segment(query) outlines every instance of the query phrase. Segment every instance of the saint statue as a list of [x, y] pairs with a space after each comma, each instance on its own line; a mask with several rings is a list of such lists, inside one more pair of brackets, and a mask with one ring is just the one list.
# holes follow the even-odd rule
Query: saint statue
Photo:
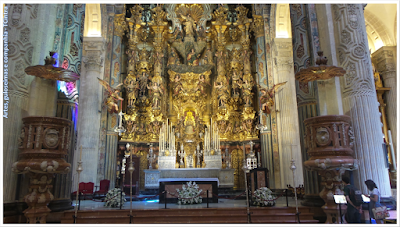
[[150, 90], [152, 90], [152, 96], [153, 108], [158, 108], [160, 107], [161, 95], [163, 94], [163, 90], [161, 86], [156, 82], [153, 82], [153, 85], [149, 87], [147, 84], [147, 88]]
[[200, 54], [196, 55], [194, 48], [193, 47], [187, 56], [187, 61], [189, 66], [198, 66], [199, 64], [199, 60]]
[[197, 84], [197, 88], [196, 86], [195, 92], [200, 91], [202, 95], [207, 95], [205, 90], [207, 85], [211, 85], [205, 81], [205, 76], [202, 74], [200, 74], [198, 83]]
[[141, 75], [138, 77], [139, 81], [139, 96], [141, 97], [145, 95], [147, 86], [148, 76], [146, 72], [143, 72], [142, 75]]
[[171, 54], [169, 58], [168, 57], [168, 61], [167, 66], [172, 65], [180, 65], [179, 57], [175, 49], [176, 48], [171, 48]]
[[118, 84], [115, 88], [113, 88], [105, 81], [98, 78], [100, 84], [105, 88], [106, 88], [106, 91], [108, 94], [104, 101], [104, 105], [107, 106], [108, 110], [108, 111], [110, 114], [117, 113], [119, 112], [118, 105], [118, 101], [123, 101], [123, 97], [122, 99], [118, 94], [120, 91], [119, 87], [123, 85], [122, 83]]
[[181, 15], [184, 20], [185, 18], [184, 26], [185, 24], [185, 29], [186, 37], [193, 37], [194, 31], [195, 31], [196, 23], [192, 17], [191, 17], [189, 13], [187, 16]]
[[239, 75], [235, 72], [237, 71], [233, 71], [232, 80], [232, 90], [233, 96], [237, 96], [241, 95], [239, 94], [239, 90], [240, 84], [241, 84]]
[[218, 106], [221, 107], [225, 107], [225, 105], [227, 101], [229, 93], [226, 85], [224, 85], [222, 81], [218, 82], [214, 82], [214, 86], [217, 90], [218, 102]]
[[124, 81], [124, 85], [126, 89], [127, 93], [128, 102], [128, 106], [134, 106], [134, 104], [136, 101], [136, 100], [137, 94], [136, 96], [137, 89], [139, 89], [138, 83], [136, 82], [136, 78], [134, 77], [129, 76], [130, 74], [128, 76]]
[[177, 95], [181, 92], [179, 91], [183, 91], [183, 87], [181, 81], [180, 83], [180, 79], [181, 79], [179, 74], [176, 74], [174, 80], [174, 88], [173, 86], [174, 95]]
[[248, 106], [252, 105], [251, 104], [251, 100], [253, 96], [252, 90], [253, 86], [246, 77], [245, 79], [244, 77], [244, 82], [240, 83], [240, 86], [243, 90], [243, 97], [245, 101], [245, 105]]

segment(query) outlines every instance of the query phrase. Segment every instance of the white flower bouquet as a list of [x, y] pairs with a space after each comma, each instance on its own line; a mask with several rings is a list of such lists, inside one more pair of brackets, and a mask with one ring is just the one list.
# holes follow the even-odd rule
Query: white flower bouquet
[[262, 187], [262, 188], [255, 190], [252, 196], [253, 205], [260, 206], [274, 206], [275, 204], [275, 202], [276, 196], [272, 195], [272, 191], [266, 187]]
[[[121, 203], [121, 189], [119, 188], [115, 188], [110, 190], [109, 190], [107, 194], [106, 195], [104, 202], [105, 200], [105, 202], [104, 206], [113, 208], [120, 207]], [[122, 192], [122, 207], [126, 201], [124, 192]]]
[[202, 191], [195, 182], [187, 182], [186, 186], [184, 185], [182, 185], [182, 190], [176, 189], [178, 193], [178, 203], [179, 205], [184, 204], [193, 204], [202, 203], [202, 198], [200, 195]]

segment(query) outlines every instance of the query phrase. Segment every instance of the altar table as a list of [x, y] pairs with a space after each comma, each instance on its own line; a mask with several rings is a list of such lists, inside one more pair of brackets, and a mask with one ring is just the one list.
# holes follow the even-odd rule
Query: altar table
[[166, 199], [167, 203], [177, 203], [178, 199], [178, 193], [176, 189], [180, 189], [181, 191], [183, 185], [186, 185], [187, 182], [195, 182], [199, 187], [199, 189], [202, 189], [201, 195], [202, 199], [202, 202], [207, 202], [207, 189], [208, 191], [209, 202], [212, 203], [218, 203], [218, 188], [219, 182], [218, 178], [164, 178], [159, 180], [159, 194], [166, 190], [165, 194], [160, 194], [159, 199], [160, 204], [165, 202], [165, 196], [166, 194]]

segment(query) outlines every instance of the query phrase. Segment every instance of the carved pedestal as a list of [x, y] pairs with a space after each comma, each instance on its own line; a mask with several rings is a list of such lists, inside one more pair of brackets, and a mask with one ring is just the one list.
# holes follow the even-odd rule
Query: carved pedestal
[[48, 117], [27, 117], [23, 119], [23, 126], [19, 140], [19, 148], [22, 152], [20, 154], [20, 160], [14, 163], [12, 167], [13, 171], [19, 174], [23, 174], [27, 173], [30, 177], [29, 193], [23, 198], [29, 207], [24, 212], [28, 222], [33, 224], [38, 222], [42, 223], [46, 223], [46, 217], [51, 211], [47, 206], [54, 197], [50, 191], [54, 174], [59, 173], [64, 174], [70, 171], [70, 164], [65, 161], [66, 156], [69, 148], [70, 140], [70, 131], [71, 121], [62, 118]]
[[[334, 203], [333, 196], [335, 194], [344, 194], [340, 187], [342, 182], [341, 177], [345, 170], [353, 170], [357, 168], [357, 162], [353, 157], [354, 150], [352, 150], [354, 139], [352, 128], [350, 125], [351, 118], [349, 116], [341, 115], [327, 115], [307, 119], [304, 121], [305, 127], [305, 147], [311, 159], [303, 163], [306, 167], [312, 170], [316, 170], [321, 177], [322, 184], [324, 187], [319, 196], [325, 201], [325, 205], [322, 208], [327, 215], [327, 219], [326, 223], [338, 223], [339, 213], [339, 207]], [[345, 214], [345, 207], [342, 207], [342, 214]]]

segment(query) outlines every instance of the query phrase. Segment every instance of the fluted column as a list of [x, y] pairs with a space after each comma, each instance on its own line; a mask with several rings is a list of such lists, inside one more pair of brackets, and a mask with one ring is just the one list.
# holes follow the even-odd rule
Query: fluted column
[[355, 171], [354, 184], [365, 193], [369, 192], [364, 183], [365, 180], [370, 179], [375, 181], [380, 191], [382, 196], [391, 196], [390, 185], [388, 171], [385, 164], [385, 159], [382, 147], [382, 134], [377, 97], [374, 86], [374, 82], [371, 62], [368, 51], [368, 43], [364, 20], [363, 5], [359, 4], [338, 4], [332, 6], [332, 13], [334, 20], [337, 59], [340, 67], [343, 67], [347, 71], [343, 78], [341, 78], [342, 86], [343, 112], [351, 117], [354, 130], [355, 143], [354, 147], [355, 157], [359, 162], [359, 170]]
[[295, 172], [296, 185], [303, 184], [303, 162], [301, 154], [298, 112], [297, 108], [295, 79], [294, 75], [293, 60], [292, 43], [291, 38], [275, 38], [273, 47], [274, 51], [274, 82], [275, 84], [287, 81], [287, 82], [280, 91], [276, 93], [275, 98], [276, 103], [275, 107], [277, 114], [277, 122], [279, 141], [279, 153], [281, 176], [281, 185], [274, 185], [278, 188], [284, 188], [288, 184], [293, 184], [293, 176], [290, 167], [290, 162], [293, 157], [297, 168]]
[[72, 187], [74, 192], [76, 190], [77, 182], [76, 172], [77, 162], [80, 158], [80, 147], [82, 147], [82, 154], [83, 170], [80, 175], [80, 182], [91, 182], [98, 183], [96, 180], [97, 178], [99, 154], [98, 150], [99, 146], [100, 118], [100, 113], [102, 101], [102, 88], [97, 78], [103, 79], [103, 73], [104, 69], [103, 65], [104, 55], [104, 37], [84, 37], [83, 42], [82, 65], [80, 81], [80, 95], [79, 100], [78, 123], [77, 129], [78, 137], [77, 148], [75, 152], [73, 164], [74, 178]]
[[396, 61], [397, 51], [396, 46], [383, 46], [372, 54], [373, 59], [372, 60], [375, 64], [377, 70], [382, 77], [385, 87], [389, 87], [390, 91], [386, 92], [385, 98], [386, 100], [386, 111], [388, 119], [388, 129], [391, 130], [393, 147], [394, 149], [395, 157], [397, 157], [397, 123], [397, 82]]

